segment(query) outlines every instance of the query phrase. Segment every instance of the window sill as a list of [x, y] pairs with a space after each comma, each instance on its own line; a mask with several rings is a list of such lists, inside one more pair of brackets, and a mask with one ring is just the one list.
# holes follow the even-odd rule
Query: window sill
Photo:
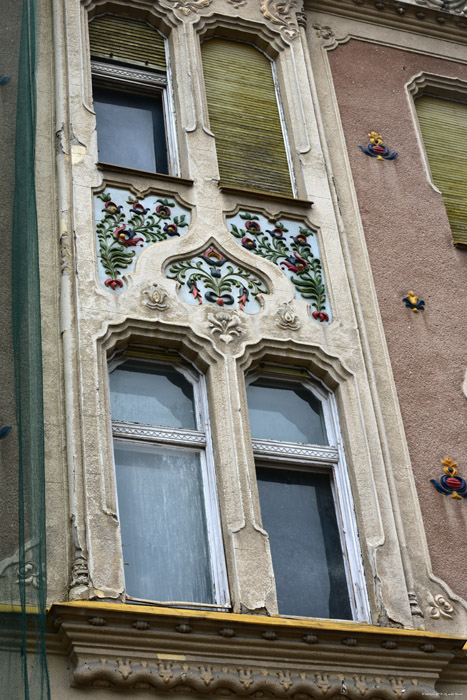
[[251, 199], [251, 198], [264, 200], [264, 199], [282, 204], [291, 205], [301, 208], [307, 209], [312, 208], [313, 202], [306, 200], [298, 199], [288, 195], [282, 195], [274, 193], [265, 192], [240, 188], [219, 184], [219, 187], [223, 193], [244, 199]]
[[148, 171], [141, 170], [129, 167], [106, 163], [100, 162], [97, 165], [98, 169], [103, 171], [106, 175], [127, 176], [125, 180], [129, 177], [147, 181], [150, 180], [161, 183], [174, 184], [181, 185], [185, 187], [193, 187], [194, 181], [186, 178]]
[[[340, 689], [342, 680], [353, 689], [351, 697], [357, 697], [358, 688], [355, 684], [363, 666], [372, 675], [366, 677], [366, 689], [385, 699], [394, 698], [392, 685], [395, 669], [410, 669], [411, 680], [403, 690], [427, 683], [426, 672], [428, 660], [433, 678], [437, 678], [456, 650], [462, 648], [465, 638], [424, 631], [378, 627], [362, 623], [327, 620], [305, 620], [255, 615], [155, 607], [93, 601], [77, 601], [52, 605], [48, 618], [48, 650], [69, 655], [72, 662], [72, 684], [76, 687], [108, 687], [128, 690], [141, 688], [164, 693], [185, 688], [202, 697], [226, 693], [251, 696], [257, 693], [292, 699], [298, 692], [313, 697], [321, 696], [323, 681], [332, 696]], [[342, 657], [345, 652], [345, 668], [342, 672]]]

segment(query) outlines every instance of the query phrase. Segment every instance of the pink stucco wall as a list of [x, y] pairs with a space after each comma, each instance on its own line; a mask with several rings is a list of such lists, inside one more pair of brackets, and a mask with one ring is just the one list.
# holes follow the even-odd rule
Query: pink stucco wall
[[[465, 574], [467, 555], [467, 500], [458, 501], [438, 493], [428, 480], [443, 474], [440, 460], [447, 456], [458, 462], [460, 474], [467, 478], [467, 398], [461, 390], [467, 366], [467, 251], [454, 249], [442, 198], [429, 184], [424, 167], [405, 85], [422, 71], [467, 80], [467, 65], [352, 39], [329, 53], [329, 57], [381, 313], [392, 365], [434, 571], [452, 587], [455, 593], [467, 598], [467, 578]], [[383, 135], [385, 145], [400, 153], [393, 162], [378, 162], [362, 153], [357, 146], [368, 144], [367, 134], [374, 129]], [[426, 302], [426, 311], [415, 314], [400, 301], [411, 289]]]

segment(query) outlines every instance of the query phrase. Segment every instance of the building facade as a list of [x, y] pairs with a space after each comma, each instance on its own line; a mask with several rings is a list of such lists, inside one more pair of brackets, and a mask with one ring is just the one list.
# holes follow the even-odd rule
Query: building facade
[[[467, 665], [462, 648], [467, 638], [465, 432], [467, 405], [464, 311], [467, 235], [467, 52], [466, 2], [427, 0], [324, 0], [301, 3], [260, 0], [44, 0], [36, 4], [24, 1], [22, 11], [10, 10], [9, 34], [18, 36], [19, 75], [1, 86], [10, 133], [16, 117], [16, 172], [6, 178], [5, 207], [11, 206], [11, 305], [4, 310], [5, 427], [0, 463], [6, 479], [5, 538], [1, 564], [5, 648], [29, 649], [33, 669], [22, 671], [36, 697], [107, 699], [119, 691], [131, 697], [177, 694], [285, 697], [418, 698], [446, 693], [467, 694]], [[6, 653], [11, 697], [27, 697]], [[47, 645], [47, 657], [33, 650], [33, 620], [36, 640]]]

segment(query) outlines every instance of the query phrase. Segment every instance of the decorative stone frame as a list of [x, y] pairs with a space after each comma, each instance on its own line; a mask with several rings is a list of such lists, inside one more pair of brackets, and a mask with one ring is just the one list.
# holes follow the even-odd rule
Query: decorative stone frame
[[418, 142], [424, 165], [428, 182], [437, 193], [442, 194], [438, 187], [434, 183], [417, 115], [415, 104], [415, 99], [419, 96], [425, 94], [436, 97], [461, 101], [467, 104], [467, 81], [462, 80], [439, 75], [431, 74], [422, 72], [410, 81], [406, 86], [408, 101]]
[[[218, 415], [213, 431], [223, 453], [216, 460], [227, 467], [218, 476], [219, 489], [233, 494], [222, 515], [228, 569], [236, 573], [230, 587], [237, 611], [275, 611], [272, 577], [264, 535], [258, 530], [258, 507], [248, 488], [247, 469], [238, 475], [238, 460], [252, 468], [252, 452], [237, 410], [222, 417], [215, 379], [229, 388], [229, 405], [242, 406], [241, 385], [245, 372], [257, 361], [302, 365], [335, 392], [351, 481], [373, 621], [383, 624], [410, 627], [426, 624], [450, 633], [452, 626], [448, 619], [423, 617], [429, 593], [457, 600], [429, 571], [429, 559], [421, 525], [407, 531], [402, 516], [418, 510], [405, 442], [375, 297], [361, 295], [361, 286], [373, 290], [347, 162], [336, 165], [326, 147], [326, 133], [343, 146], [324, 50], [315, 38], [308, 47], [303, 22], [298, 37], [288, 44], [281, 31], [252, 0], [239, 7], [220, 0], [182, 16], [161, 2], [133, 0], [135, 11], [169, 32], [175, 60], [184, 70], [175, 71], [178, 130], [182, 171], [194, 180], [130, 174], [134, 194], [151, 191], [179, 194], [195, 213], [189, 233], [176, 243], [169, 241], [144, 252], [139, 259], [127, 291], [117, 299], [95, 285], [91, 193], [103, 187], [103, 177], [95, 167], [94, 117], [85, 98], [90, 75], [84, 60], [87, 12], [124, 7], [125, 1], [102, 2], [66, 0], [57, 4], [55, 23], [56, 74], [57, 195], [62, 264], [61, 323], [64, 375], [64, 404], [69, 491], [71, 598], [120, 600], [124, 586], [119, 574], [119, 541], [112, 482], [108, 471], [110, 435], [105, 387], [107, 351], [131, 340], [177, 348], [207, 375], [209, 399]], [[231, 32], [240, 27], [255, 33], [280, 66], [281, 89], [288, 120], [292, 123], [299, 192], [306, 201], [222, 193], [208, 177], [215, 161], [212, 136], [205, 129], [198, 63], [199, 36], [220, 26]], [[271, 218], [278, 209], [299, 218], [314, 199], [313, 228], [322, 232], [321, 252], [335, 321], [327, 329], [310, 324], [303, 301], [292, 299], [291, 285], [279, 269], [264, 261], [260, 270], [272, 291], [254, 320], [223, 311], [223, 319], [214, 307], [188, 308], [176, 298], [175, 283], [164, 278], [165, 261], [200, 249], [216, 234], [226, 252], [246, 266], [251, 265], [250, 254], [228, 239], [223, 213], [236, 207], [266, 210]], [[331, 18], [338, 36], [372, 32], [354, 19]], [[345, 233], [333, 178], [348, 211], [354, 211]], [[128, 187], [130, 177], [114, 168], [108, 182]], [[296, 322], [277, 324], [277, 316], [285, 303]], [[64, 585], [55, 582], [52, 597], [64, 598]], [[457, 604], [459, 625], [467, 621], [467, 610]], [[403, 490], [395, 481], [395, 470], [407, 480]], [[382, 42], [394, 30], [381, 26]], [[326, 95], [318, 107], [317, 83]], [[81, 22], [81, 39], [70, 30]], [[421, 37], [426, 52], [432, 39]], [[349, 3], [349, 8], [361, 15], [362, 10]], [[252, 565], [258, 563], [258, 575], [252, 575]], [[153, 306], [144, 304], [153, 294]]]
[[[319, 381], [303, 368], [296, 375], [280, 374], [281, 365], [272, 365], [277, 371], [272, 374], [268, 373], [269, 366], [261, 362], [244, 375], [245, 389], [253, 380], [265, 377], [281, 382], [287, 380], [300, 385], [318, 399], [322, 407], [326, 428], [331, 446], [315, 446], [259, 439], [251, 437], [255, 468], [258, 461], [264, 466], [268, 466], [269, 460], [273, 459], [273, 466], [286, 462], [293, 471], [300, 465], [309, 473], [313, 473], [318, 468], [323, 468], [330, 477], [336, 516], [340, 537], [350, 601], [354, 620], [366, 622], [371, 618], [364, 576], [361, 549], [359, 541], [349, 477], [347, 469], [336, 404], [333, 394], [324, 383]], [[255, 498], [258, 499], [255, 470], [250, 476], [251, 487], [255, 494]]]

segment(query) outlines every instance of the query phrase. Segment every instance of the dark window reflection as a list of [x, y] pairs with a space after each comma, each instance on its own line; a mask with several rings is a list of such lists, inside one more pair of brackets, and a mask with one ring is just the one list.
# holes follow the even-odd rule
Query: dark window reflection
[[329, 475], [271, 468], [259, 467], [257, 471], [258, 484], [263, 525], [269, 536], [280, 614], [324, 618], [352, 619], [345, 569]]
[[159, 173], [168, 173], [167, 149], [162, 99], [162, 93], [155, 93], [150, 97], [98, 87], [94, 87], [93, 94], [97, 126], [99, 161]]

